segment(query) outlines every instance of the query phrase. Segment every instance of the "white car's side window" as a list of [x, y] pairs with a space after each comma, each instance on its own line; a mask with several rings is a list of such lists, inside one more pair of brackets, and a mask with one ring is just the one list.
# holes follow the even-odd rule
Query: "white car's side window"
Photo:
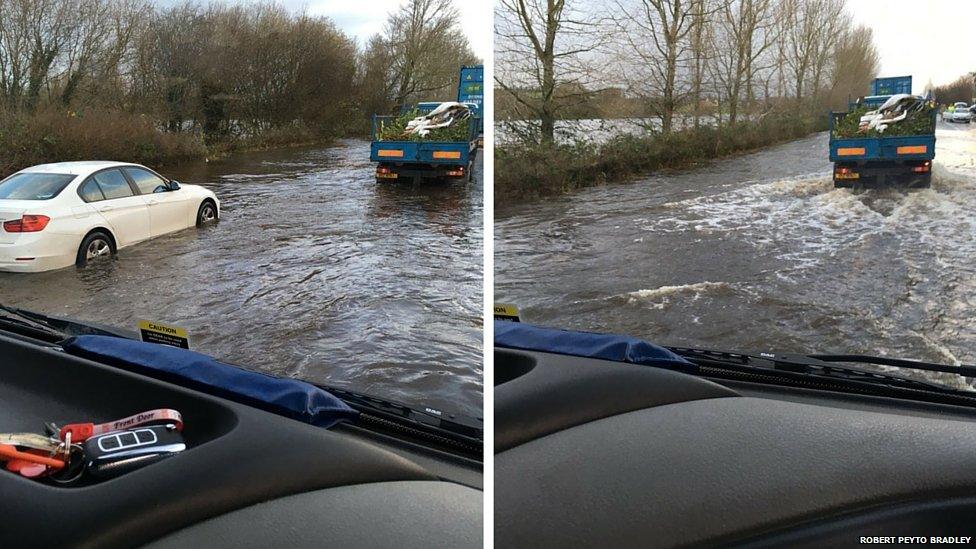
[[129, 197], [134, 195], [133, 191], [124, 175], [118, 169], [111, 169], [96, 174], [92, 177], [98, 184], [106, 199], [113, 199]]
[[166, 187], [166, 182], [161, 178], [146, 169], [126, 167], [125, 170], [128, 175], [135, 183], [141, 194], [151, 194], [157, 191], [158, 187]]
[[94, 202], [104, 200], [105, 197], [94, 178], [90, 178], [80, 187], [78, 193], [85, 202]]

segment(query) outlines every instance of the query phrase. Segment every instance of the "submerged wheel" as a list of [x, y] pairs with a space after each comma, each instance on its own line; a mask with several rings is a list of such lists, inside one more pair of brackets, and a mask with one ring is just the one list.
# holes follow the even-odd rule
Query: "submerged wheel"
[[76, 266], [83, 267], [94, 262], [100, 262], [111, 258], [115, 256], [116, 252], [113, 241], [109, 235], [101, 231], [95, 231], [87, 236], [82, 242], [79, 248], [76, 258]]
[[216, 206], [212, 201], [207, 200], [199, 207], [196, 223], [197, 227], [201, 227], [216, 222], [218, 219], [218, 215]]

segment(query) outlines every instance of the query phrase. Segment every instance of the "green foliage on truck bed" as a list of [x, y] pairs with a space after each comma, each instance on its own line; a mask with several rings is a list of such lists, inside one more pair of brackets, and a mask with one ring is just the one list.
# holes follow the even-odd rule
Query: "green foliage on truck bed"
[[423, 141], [440, 142], [467, 142], [470, 136], [469, 127], [471, 119], [458, 121], [448, 127], [433, 129], [425, 138], [417, 134], [407, 134], [406, 129], [408, 122], [422, 115], [418, 110], [412, 110], [392, 119], [380, 121], [376, 136], [377, 141], [414, 141], [419, 142]]
[[834, 126], [833, 137], [838, 138], [891, 137], [897, 136], [928, 135], [934, 133], [934, 124], [932, 114], [934, 107], [927, 105], [921, 110], [908, 115], [905, 120], [889, 125], [884, 132], [878, 132], [875, 128], [863, 132], [858, 129], [861, 117], [871, 110], [862, 106], [848, 113], [842, 118], [835, 122]]

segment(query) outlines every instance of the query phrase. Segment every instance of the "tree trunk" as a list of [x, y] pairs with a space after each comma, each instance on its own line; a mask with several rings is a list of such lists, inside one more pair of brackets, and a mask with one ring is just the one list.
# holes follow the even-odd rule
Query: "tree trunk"
[[550, 55], [547, 55], [542, 58], [543, 70], [541, 117], [541, 140], [543, 143], [550, 144], [554, 142], [555, 110], [554, 100], [555, 84], [554, 58]]

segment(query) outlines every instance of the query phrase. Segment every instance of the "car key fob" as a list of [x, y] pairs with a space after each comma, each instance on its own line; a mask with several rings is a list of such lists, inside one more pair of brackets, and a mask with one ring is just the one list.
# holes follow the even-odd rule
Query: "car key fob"
[[174, 424], [142, 427], [110, 432], [90, 438], [84, 442], [85, 469], [91, 476], [104, 479], [114, 477], [163, 459], [185, 450], [186, 446], [182, 435]]

